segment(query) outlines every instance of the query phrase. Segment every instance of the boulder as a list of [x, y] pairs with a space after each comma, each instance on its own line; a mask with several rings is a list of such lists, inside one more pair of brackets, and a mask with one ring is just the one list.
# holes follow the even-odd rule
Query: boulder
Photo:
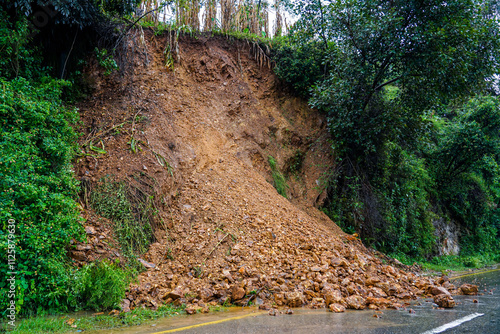
[[460, 291], [465, 295], [477, 295], [478, 291], [478, 286], [476, 285], [468, 284], [464, 284], [459, 287]]
[[340, 303], [342, 300], [342, 295], [340, 291], [338, 290], [328, 290], [324, 295], [325, 302], [327, 306], [328, 306], [333, 303]]
[[434, 286], [430, 288], [430, 293], [435, 296], [443, 294], [450, 295], [451, 295], [448, 290], [442, 287]]
[[353, 309], [361, 310], [366, 308], [366, 303], [364, 298], [358, 295], [354, 295], [347, 297], [345, 300], [347, 304], [348, 308]]
[[121, 307], [122, 311], [126, 313], [131, 311], [130, 306], [130, 300], [126, 298], [122, 300]]
[[434, 303], [438, 305], [440, 307], [447, 308], [451, 308], [455, 307], [456, 304], [453, 298], [448, 294], [439, 294], [441, 295], [436, 295], [434, 298]]
[[180, 287], [176, 287], [175, 289], [165, 294], [163, 298], [165, 300], [169, 298], [170, 298], [174, 301], [180, 298], [184, 295], [183, 291]]
[[302, 293], [295, 291], [294, 292], [290, 292], [286, 294], [286, 301], [288, 306], [291, 307], [301, 307], [303, 304], [304, 297], [303, 297]]
[[236, 285], [232, 287], [231, 292], [231, 297], [233, 301], [239, 300], [245, 297], [245, 290], [240, 286]]
[[329, 311], [332, 312], [338, 313], [345, 312], [346, 309], [345, 308], [343, 305], [337, 303], [333, 303], [329, 305]]
[[392, 304], [393, 303], [389, 300], [385, 298], [381, 298], [369, 297], [367, 298], [366, 299], [366, 304], [374, 305], [378, 307], [390, 307]]

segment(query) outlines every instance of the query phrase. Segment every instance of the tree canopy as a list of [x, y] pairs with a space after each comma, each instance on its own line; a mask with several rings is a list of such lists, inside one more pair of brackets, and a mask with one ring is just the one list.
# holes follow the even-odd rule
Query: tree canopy
[[[496, 100], [473, 99], [482, 94], [490, 94], [498, 66], [500, 45], [497, 6], [495, 1], [471, 0], [440, 1], [436, 0], [338, 0], [334, 1], [299, 0], [291, 2], [291, 8], [299, 17], [289, 36], [278, 44], [276, 54], [276, 73], [299, 93], [310, 97], [309, 104], [327, 115], [334, 151], [338, 158], [329, 187], [329, 199], [325, 209], [335, 221], [351, 231], [355, 230], [384, 251], [400, 251], [413, 254], [431, 254], [433, 241], [433, 222], [440, 214], [445, 220], [454, 219], [464, 226], [468, 226], [474, 212], [490, 224], [494, 224], [495, 209], [486, 210], [489, 201], [497, 202], [496, 183], [487, 183], [486, 164], [491, 175], [498, 175], [498, 169], [491, 167], [497, 164], [499, 144], [496, 129]], [[484, 208], [480, 211], [454, 210], [452, 200], [467, 192], [472, 195], [460, 202], [465, 207]], [[462, 110], [456, 118], [449, 117]], [[438, 185], [447, 184], [446, 190]], [[464, 104], [472, 98], [471, 104]]]

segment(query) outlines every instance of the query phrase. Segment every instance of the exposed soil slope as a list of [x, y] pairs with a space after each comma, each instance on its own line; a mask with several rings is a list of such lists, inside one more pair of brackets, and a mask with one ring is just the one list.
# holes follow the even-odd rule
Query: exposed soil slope
[[[186, 302], [201, 306], [208, 302], [246, 304], [251, 300], [260, 303], [294, 306], [308, 305], [320, 307], [334, 303], [354, 308], [389, 306], [422, 293], [432, 282], [382, 263], [355, 238], [346, 235], [316, 207], [322, 198], [321, 180], [332, 163], [325, 120], [302, 101], [281, 91], [276, 78], [266, 64], [259, 66], [248, 43], [216, 37], [180, 37], [178, 59], [173, 72], [165, 66], [165, 52], [169, 35], [157, 37], [147, 30], [141, 39], [139, 31], [133, 49], [133, 69], [126, 73], [105, 78], [98, 66], [89, 66], [88, 75], [97, 92], [80, 106], [87, 138], [102, 139], [107, 153], [99, 158], [88, 158], [78, 163], [77, 172], [86, 184], [95, 185], [101, 177], [112, 173], [117, 179], [132, 182], [147, 180], [161, 199], [159, 206], [161, 222], [155, 232], [157, 240], [143, 257], [152, 266], [139, 276], [139, 284], [132, 286], [128, 295], [132, 307], [143, 305], [153, 308], [165, 301]], [[112, 231], [86, 206], [89, 245], [78, 245], [72, 256], [80, 260], [91, 260], [98, 256], [120, 257], [117, 246], [112, 247]], [[289, 176], [288, 200], [273, 188], [268, 155], [275, 157], [281, 170]], [[142, 150], [132, 154], [130, 141], [132, 135]], [[105, 131], [130, 119], [138, 120], [111, 131]], [[162, 156], [172, 168], [161, 166]], [[373, 298], [389, 298], [384, 302]]]

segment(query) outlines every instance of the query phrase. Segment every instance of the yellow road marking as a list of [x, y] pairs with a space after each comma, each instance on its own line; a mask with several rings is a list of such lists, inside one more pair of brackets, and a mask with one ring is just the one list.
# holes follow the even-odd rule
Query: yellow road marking
[[500, 271], [500, 269], [492, 269], [494, 270], [482, 271], [474, 273], [468, 274], [452, 277], [451, 276], [450, 280], [455, 279], [461, 278], [464, 277], [477, 275], [491, 272]]
[[177, 332], [195, 328], [221, 323], [229, 321], [236, 320], [252, 316], [255, 316], [264, 314], [264, 312], [259, 312], [255, 313], [247, 314], [241, 316], [233, 317], [204, 323], [183, 327], [169, 330], [158, 332], [152, 333], [155, 334], [163, 334]]

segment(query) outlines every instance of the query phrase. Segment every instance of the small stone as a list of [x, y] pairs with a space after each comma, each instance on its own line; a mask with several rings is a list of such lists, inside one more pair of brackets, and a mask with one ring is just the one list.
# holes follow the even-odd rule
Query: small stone
[[123, 299], [121, 304], [121, 308], [124, 313], [130, 312], [131, 311], [130, 308], [130, 300], [126, 298], [127, 299]]
[[212, 289], [208, 288], [203, 288], [198, 291], [198, 294], [201, 300], [206, 301], [208, 301], [213, 298], [215, 293]]
[[379, 277], [369, 277], [366, 281], [366, 285], [375, 285], [381, 281]]
[[368, 297], [366, 300], [366, 304], [374, 305], [380, 307], [388, 307], [392, 305], [392, 302], [389, 300], [384, 298], [380, 298]]
[[85, 226], [85, 232], [88, 234], [95, 234], [96, 232], [94, 227], [90, 226]]
[[259, 309], [262, 310], [270, 310], [271, 308], [269, 305], [265, 304], [261, 304], [260, 306], [259, 304]]
[[233, 280], [232, 276], [229, 271], [230, 270], [223, 270], [223, 277], [226, 278], [229, 282], [233, 282]]
[[333, 258], [331, 261], [331, 265], [334, 267], [342, 267], [347, 268], [349, 264], [348, 263], [344, 258]]
[[163, 299], [167, 299], [171, 298], [174, 301], [182, 297], [183, 295], [183, 291], [178, 287], [164, 295]]
[[279, 314], [278, 310], [274, 308], [273, 308], [269, 310], [268, 314], [271, 316], [275, 316]]
[[84, 261], [86, 260], [86, 256], [84, 252], [78, 251], [74, 251], [70, 252], [70, 257], [76, 260], [80, 261]]
[[78, 251], [83, 251], [90, 250], [92, 247], [89, 245], [87, 245], [79, 244], [75, 246], [75, 249]]
[[437, 280], [438, 285], [439, 284], [442, 285], [447, 282], [449, 282], [449, 278], [447, 276], [443, 275]]
[[287, 310], [286, 308], [285, 314], [290, 315], [292, 315], [294, 313], [293, 310], [288, 308]]

